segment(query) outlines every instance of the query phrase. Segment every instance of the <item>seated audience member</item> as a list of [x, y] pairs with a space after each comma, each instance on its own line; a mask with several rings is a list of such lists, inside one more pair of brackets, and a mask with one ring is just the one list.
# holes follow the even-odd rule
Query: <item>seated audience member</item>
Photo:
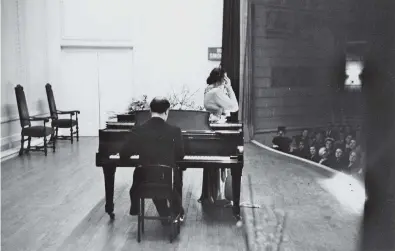
[[308, 146], [309, 144], [309, 133], [308, 129], [303, 129], [301, 133], [301, 135], [296, 136], [297, 144], [298, 146], [300, 141], [303, 141], [305, 146]]
[[327, 166], [329, 166], [328, 153], [325, 147], [321, 147], [319, 151], [320, 160], [319, 163], [320, 164]]
[[345, 135], [341, 130], [338, 134], [338, 138], [335, 142], [334, 144], [335, 148], [341, 148], [344, 152], [345, 146]]
[[300, 141], [298, 147], [299, 148], [296, 148], [293, 152], [294, 155], [302, 158], [308, 158], [309, 154], [309, 151], [304, 141]]
[[312, 144], [313, 145], [318, 149], [323, 148], [321, 147], [325, 147], [325, 143], [324, 141], [323, 134], [322, 132], [318, 130], [318, 132], [317, 130], [314, 138]]
[[[183, 159], [185, 153], [182, 138], [181, 129], [177, 127], [170, 125], [166, 122], [169, 112], [170, 104], [168, 100], [164, 98], [156, 97], [150, 102], [151, 115], [151, 119], [139, 126], [134, 127], [130, 133], [120, 153], [120, 159], [128, 159], [131, 154], [138, 154], [142, 167], [134, 169], [133, 182], [130, 192], [131, 205], [130, 212], [131, 215], [137, 215], [139, 211], [139, 201], [135, 194], [141, 182], [142, 172], [144, 165], [161, 164], [175, 167], [177, 160]], [[170, 215], [170, 210], [177, 215], [180, 215], [180, 220], [183, 221], [184, 213], [181, 196], [182, 192], [182, 170], [178, 169], [174, 171], [174, 182], [175, 190], [173, 196], [174, 208], [168, 208], [168, 200], [158, 199], [152, 199], [160, 216], [165, 217]], [[166, 224], [166, 222], [161, 223]]]
[[344, 133], [347, 135], [352, 135], [352, 129], [350, 125], [345, 125], [344, 128]]
[[290, 145], [292, 141], [291, 139], [285, 136], [286, 132], [286, 127], [280, 126], [279, 128], [278, 126], [277, 136], [273, 138], [272, 142], [273, 144], [273, 148], [280, 151], [287, 153], [289, 153], [290, 149]]
[[330, 158], [330, 167], [338, 171], [341, 171], [345, 169], [347, 165], [347, 159], [344, 158], [343, 151], [341, 148], [336, 148], [335, 153], [335, 154], [331, 160]]
[[351, 152], [355, 152], [357, 155], [358, 158], [360, 154], [360, 148], [361, 147], [357, 146], [357, 141], [355, 139], [351, 139], [350, 141], [350, 145], [349, 143], [348, 148], [346, 148], [345, 152], [347, 156], [349, 156]]
[[352, 151], [349, 156], [349, 162], [345, 169], [344, 170], [345, 173], [353, 175], [358, 175], [356, 174], [361, 173], [361, 169], [359, 165], [358, 158], [356, 157], [358, 157], [356, 152]]
[[325, 147], [327, 151], [328, 157], [329, 159], [333, 157], [334, 156], [333, 145], [334, 139], [330, 138], [326, 138], [325, 141]]
[[328, 125], [324, 133], [324, 137], [327, 138], [335, 138], [335, 131], [333, 129], [333, 125], [332, 123], [328, 123]]
[[344, 134], [346, 135], [345, 140], [345, 148], [348, 148], [350, 143], [353, 138], [352, 134]]
[[316, 147], [314, 146], [310, 146], [310, 154], [308, 158], [308, 159], [317, 163], [320, 161], [320, 157], [318, 156]]

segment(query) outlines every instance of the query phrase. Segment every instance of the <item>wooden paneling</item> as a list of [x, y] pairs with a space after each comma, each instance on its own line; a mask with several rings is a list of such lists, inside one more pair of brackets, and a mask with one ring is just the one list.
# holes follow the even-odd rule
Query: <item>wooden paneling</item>
[[329, 103], [329, 97], [323, 96], [315, 96], [310, 98], [296, 97], [273, 98], [255, 98], [255, 102], [254, 107], [260, 109], [258, 108], [264, 107], [268, 108], [269, 107], [285, 107], [306, 106], [316, 106], [320, 105], [321, 106]]
[[279, 98], [286, 97], [308, 97], [321, 96], [325, 96], [328, 91], [328, 89], [312, 87], [299, 87], [295, 88], [293, 87], [271, 88], [259, 88], [257, 85], [254, 90], [255, 96], [258, 97], [266, 97], [270, 98], [279, 97]]
[[292, 1], [277, 1], [269, 2], [262, 0], [255, 0], [252, 7], [252, 44], [253, 102], [254, 130], [259, 131], [275, 128], [280, 125], [295, 127], [316, 125], [321, 123], [325, 124], [332, 120], [333, 93], [330, 88], [335, 64], [334, 57], [339, 53], [336, 42], [336, 34], [331, 30], [334, 20], [331, 13], [333, 9], [332, 3], [319, 6], [320, 11], [316, 11], [317, 6], [298, 4]]
[[306, 105], [308, 106], [300, 106], [280, 107], [282, 106], [276, 107], [262, 108], [256, 111], [254, 115], [257, 118], [265, 118], [278, 117], [295, 116], [302, 115], [317, 116], [321, 115], [324, 110], [325, 112], [325, 107]]
[[254, 118], [255, 126], [255, 130], [274, 129], [279, 126], [294, 127], [310, 127], [313, 125], [320, 125], [318, 124], [324, 125], [328, 123], [327, 116], [326, 114], [322, 114], [319, 118], [318, 116], [305, 115], [301, 115], [289, 116], [282, 116], [267, 118], [260, 118], [256, 117]]

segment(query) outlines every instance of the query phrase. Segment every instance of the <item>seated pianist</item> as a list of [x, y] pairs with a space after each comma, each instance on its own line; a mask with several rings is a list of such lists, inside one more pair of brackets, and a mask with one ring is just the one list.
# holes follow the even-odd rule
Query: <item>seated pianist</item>
[[[235, 93], [232, 88], [230, 79], [228, 78], [227, 74], [223, 68], [214, 68], [207, 79], [207, 86], [204, 92], [204, 106], [207, 111], [210, 112], [210, 123], [226, 123], [226, 117], [229, 116], [230, 112], [237, 112], [239, 108]], [[225, 186], [221, 181], [225, 181], [225, 170], [220, 170], [216, 167], [211, 169], [203, 169], [203, 175], [202, 192], [198, 202], [206, 202], [213, 203], [220, 198], [221, 192], [221, 186]], [[221, 177], [221, 172], [222, 174], [222, 180]]]
[[273, 148], [280, 151], [287, 153], [289, 153], [290, 149], [290, 145], [292, 141], [291, 139], [285, 136], [286, 132], [286, 127], [283, 126], [279, 126], [277, 132], [277, 136], [273, 138], [272, 142], [273, 144]]
[[[150, 102], [151, 118], [142, 125], [134, 127], [130, 133], [120, 153], [120, 158], [126, 160], [132, 155], [137, 154], [141, 163], [143, 167], [134, 170], [132, 186], [130, 190], [130, 196], [131, 202], [130, 215], [137, 215], [139, 211], [139, 201], [134, 195], [140, 183], [141, 172], [144, 165], [157, 164], [172, 166], [176, 166], [176, 161], [184, 159], [184, 148], [182, 138], [181, 129], [177, 127], [170, 125], [166, 122], [169, 112], [170, 104], [168, 100], [164, 98], [156, 97]], [[168, 205], [166, 200], [154, 199], [153, 201], [158, 212], [161, 217], [165, 217], [170, 215], [170, 209], [179, 217], [180, 221], [184, 221], [184, 210], [182, 206], [182, 201], [181, 197], [182, 191], [182, 170], [179, 169], [175, 172], [174, 183], [176, 190], [173, 196], [174, 208], [169, 209]]]

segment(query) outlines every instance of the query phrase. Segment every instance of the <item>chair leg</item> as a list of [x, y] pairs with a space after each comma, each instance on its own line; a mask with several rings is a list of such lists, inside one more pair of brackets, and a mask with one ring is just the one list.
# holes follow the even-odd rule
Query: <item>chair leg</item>
[[73, 127], [71, 126], [70, 128], [70, 132], [71, 144], [73, 144]]
[[175, 235], [174, 234], [174, 216], [173, 212], [169, 215], [171, 215], [170, 218], [170, 232], [169, 230], [170, 234], [169, 232], [170, 236], [169, 236], [170, 238], [170, 243], [172, 243]]
[[26, 152], [28, 155], [31, 147], [31, 137], [28, 137], [28, 146], [27, 147]]
[[44, 143], [44, 151], [46, 157], [47, 155], [47, 140], [46, 136], [43, 137]]
[[19, 156], [22, 156], [24, 152], [24, 137], [21, 133], [21, 144], [19, 154]]
[[55, 133], [53, 130], [53, 133], [51, 135], [52, 147], [54, 153], [56, 150], [56, 142]]
[[140, 244], [141, 240], [141, 223], [142, 217], [141, 213], [142, 214], [141, 210], [139, 210], [138, 215], [138, 226], [137, 231], [138, 231], [137, 236], [137, 240]]
[[141, 229], [143, 235], [144, 233], [144, 225], [145, 209], [145, 200], [146, 199], [142, 198], [140, 204], [141, 202], [141, 210], [142, 216]]
[[58, 129], [60, 128], [56, 127], [56, 133], [55, 137], [57, 140], [58, 136]]
[[79, 128], [78, 121], [77, 119], [76, 128], [76, 133], [77, 143], [79, 140]]

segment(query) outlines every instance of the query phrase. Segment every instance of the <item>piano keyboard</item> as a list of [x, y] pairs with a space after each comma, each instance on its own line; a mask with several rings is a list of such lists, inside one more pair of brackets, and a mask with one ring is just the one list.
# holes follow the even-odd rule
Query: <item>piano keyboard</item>
[[113, 125], [128, 126], [133, 126], [136, 124], [133, 122], [107, 122], [107, 125]]
[[[231, 160], [231, 158], [227, 156], [184, 156], [183, 160], [200, 160], [217, 161], [227, 161]], [[119, 154], [115, 154], [117, 155], [110, 155], [109, 159], [118, 159], [120, 158]], [[139, 155], [134, 155], [130, 157], [130, 159], [135, 160], [139, 159]]]
[[214, 123], [209, 125], [211, 126], [209, 127], [214, 127], [212, 128], [219, 127], [240, 127], [243, 125], [239, 123]]
[[[216, 128], [217, 127], [225, 128], [228, 127], [240, 127], [243, 125], [239, 123], [224, 123], [218, 124], [220, 123], [213, 123], [215, 124], [210, 124], [210, 127]], [[109, 121], [108, 120], [107, 125], [120, 126], [134, 126], [135, 124], [135, 122], [115, 122]]]

